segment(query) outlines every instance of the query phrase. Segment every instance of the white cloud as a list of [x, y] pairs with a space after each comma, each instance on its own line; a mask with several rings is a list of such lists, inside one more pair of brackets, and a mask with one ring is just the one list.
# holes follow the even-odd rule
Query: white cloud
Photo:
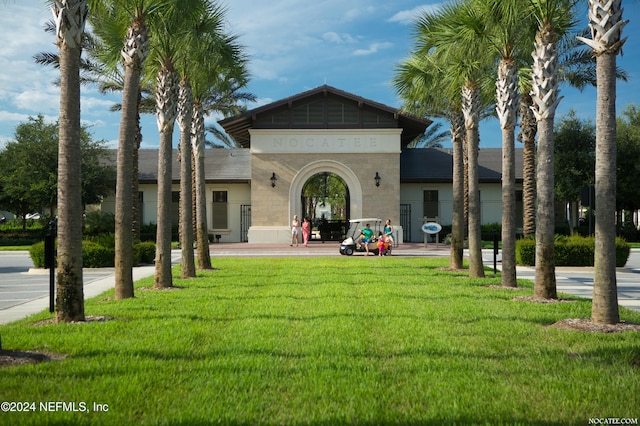
[[339, 44], [343, 44], [348, 43], [346, 44], [356, 43], [357, 39], [350, 35], [345, 33], [339, 34], [335, 32], [327, 32], [322, 35], [322, 37], [324, 40], [329, 42]]
[[388, 21], [391, 22], [397, 22], [406, 25], [412, 24], [421, 14], [428, 13], [432, 13], [437, 12], [442, 6], [441, 2], [436, 4], [426, 5], [421, 5], [409, 10], [400, 11], [393, 15]]
[[389, 42], [385, 42], [381, 43], [372, 43], [369, 47], [368, 49], [358, 49], [353, 52], [353, 55], [357, 56], [361, 56], [368, 55], [376, 53], [381, 50], [389, 48], [393, 46], [393, 44]]

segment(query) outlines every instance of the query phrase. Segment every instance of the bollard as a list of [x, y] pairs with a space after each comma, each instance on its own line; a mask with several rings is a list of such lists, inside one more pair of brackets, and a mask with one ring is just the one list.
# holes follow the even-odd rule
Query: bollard
[[496, 231], [494, 229], [493, 234], [493, 255], [494, 275], [498, 274], [497, 273], [497, 255], [499, 250], [498, 247], [498, 235]]
[[55, 224], [53, 221], [49, 223], [49, 231], [45, 237], [45, 253], [44, 266], [49, 269], [50, 287], [49, 285], [50, 294], [50, 298], [49, 311], [53, 314], [55, 307], [54, 308], [55, 296]]

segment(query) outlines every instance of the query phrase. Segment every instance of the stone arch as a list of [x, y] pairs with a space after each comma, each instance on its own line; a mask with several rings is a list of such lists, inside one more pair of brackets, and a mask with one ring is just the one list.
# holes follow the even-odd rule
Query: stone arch
[[341, 177], [345, 182], [349, 190], [350, 196], [350, 213], [352, 217], [360, 217], [361, 213], [362, 199], [362, 188], [358, 179], [354, 172], [347, 166], [339, 162], [331, 160], [318, 160], [305, 165], [293, 178], [289, 192], [289, 201], [290, 211], [289, 217], [302, 212], [301, 196], [304, 185], [311, 177], [318, 173], [327, 172], [335, 174]]

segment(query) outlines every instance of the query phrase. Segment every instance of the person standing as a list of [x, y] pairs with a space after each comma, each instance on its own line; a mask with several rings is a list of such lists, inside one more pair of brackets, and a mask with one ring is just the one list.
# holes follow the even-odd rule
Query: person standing
[[387, 219], [385, 223], [384, 230], [384, 236], [387, 237], [386, 239], [388, 243], [392, 246], [393, 246], [394, 242], [393, 232], [393, 228], [391, 224], [391, 220]]
[[291, 225], [291, 229], [292, 235], [291, 242], [290, 246], [293, 246], [294, 240], [297, 248], [298, 247], [301, 229], [299, 228], [301, 227], [300, 222], [298, 219], [297, 215], [294, 215], [293, 218]]
[[303, 218], [302, 227], [302, 238], [303, 244], [306, 248], [308, 246], [308, 242], [310, 238], [311, 232], [311, 223], [306, 216]]

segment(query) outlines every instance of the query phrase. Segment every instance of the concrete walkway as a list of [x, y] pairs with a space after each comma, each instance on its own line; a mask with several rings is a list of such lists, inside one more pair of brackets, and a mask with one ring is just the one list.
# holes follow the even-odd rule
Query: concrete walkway
[[[291, 247], [287, 245], [266, 245], [242, 243], [212, 244], [210, 248], [212, 258], [221, 257], [259, 257], [263, 256], [290, 257], [340, 256], [338, 243], [334, 242], [321, 243], [315, 241], [308, 246]], [[557, 267], [556, 272], [557, 286], [558, 292], [566, 293], [585, 298], [591, 298], [593, 287], [593, 268], [571, 268]], [[628, 308], [640, 311], [640, 264], [618, 269], [617, 275], [619, 304]], [[0, 310], [0, 325], [21, 319], [49, 308], [49, 296], [36, 299]], [[449, 257], [449, 247], [442, 244], [430, 244], [426, 247], [421, 243], [405, 243], [394, 249], [393, 256], [442, 257]], [[114, 287], [115, 275], [111, 273], [99, 278], [84, 283], [84, 294], [86, 299], [97, 296]], [[152, 265], [133, 268], [134, 281], [153, 275], [156, 268]], [[528, 267], [517, 267], [517, 278], [534, 280], [535, 269]], [[493, 251], [483, 250], [483, 260], [487, 266], [493, 267]], [[172, 263], [177, 264], [180, 260], [180, 251], [174, 250], [172, 254]], [[640, 259], [640, 250], [634, 250], [636, 258]], [[48, 274], [42, 273], [43, 278], [48, 284]], [[383, 258], [375, 259], [371, 256], [373, 261], [383, 260]], [[364, 256], [360, 252], [353, 256]], [[496, 263], [499, 269], [500, 263]]]

